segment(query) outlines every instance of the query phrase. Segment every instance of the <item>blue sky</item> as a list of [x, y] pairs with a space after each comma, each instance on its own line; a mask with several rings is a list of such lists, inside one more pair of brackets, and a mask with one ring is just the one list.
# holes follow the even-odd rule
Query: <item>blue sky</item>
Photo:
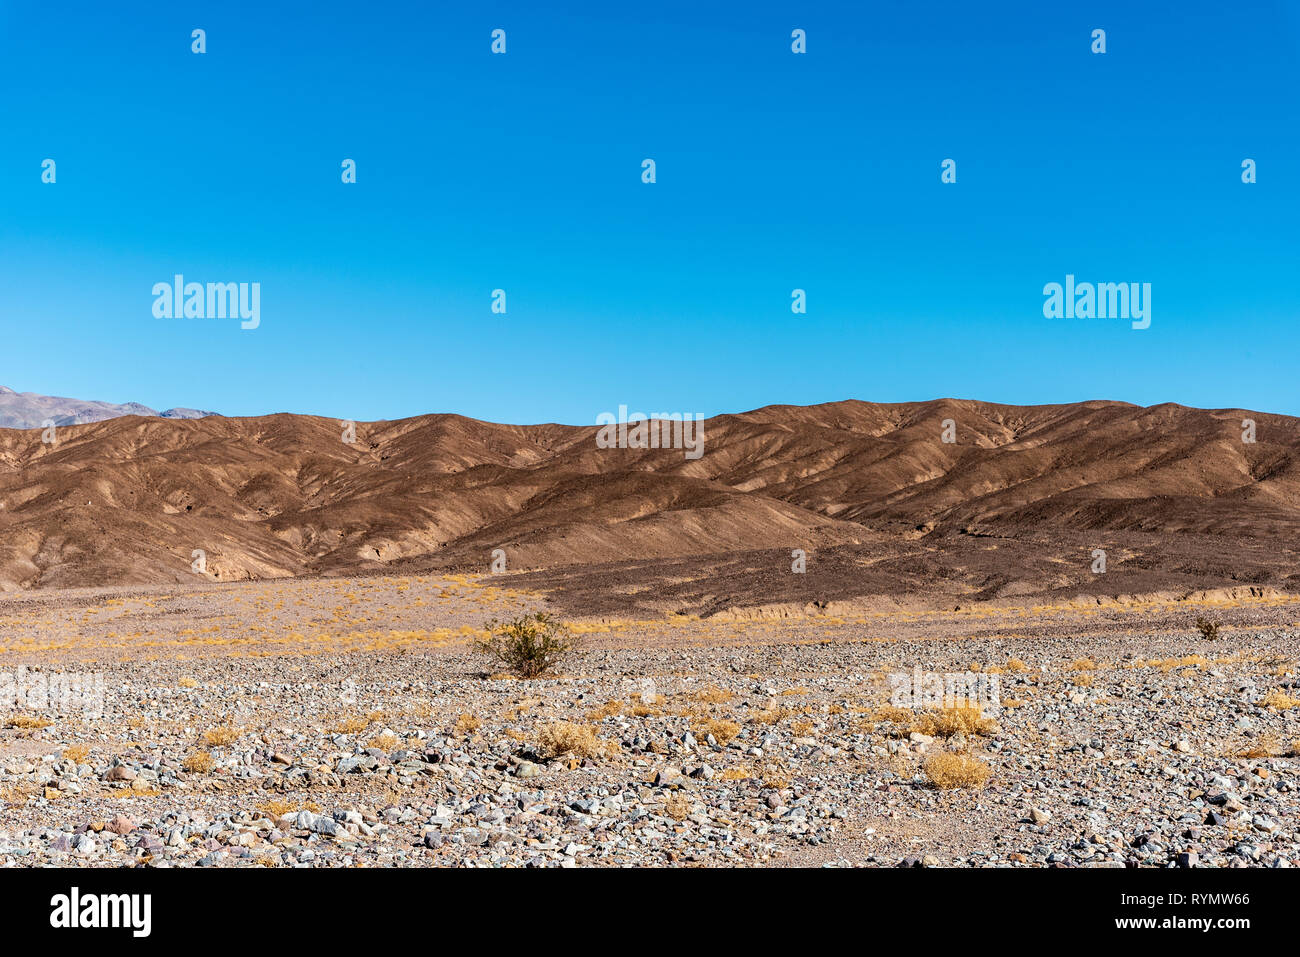
[[[366, 420], [446, 410], [498, 421], [591, 423], [602, 410], [717, 412], [849, 398], [894, 402], [952, 396], [1024, 404], [1103, 398], [1300, 413], [1296, 371], [1300, 340], [1300, 3], [577, 3], [207, 4], [131, 2], [30, 5], [5, 1], [0, 18], [0, 383], [21, 390], [248, 415], [290, 410]], [[261, 282], [261, 327], [247, 332], [230, 320], [154, 319], [151, 286], [180, 272], [190, 281]], [[1083, 280], [1152, 283], [1152, 327], [1139, 331], [1116, 319], [1044, 319], [1042, 287], [1070, 273]], [[791, 314], [792, 289], [807, 290], [808, 314]], [[790, 53], [792, 29], [807, 30], [808, 53]], [[358, 183], [340, 183], [342, 159], [357, 160]], [[490, 53], [492, 29], [506, 29], [507, 54]], [[957, 184], [939, 182], [943, 159], [957, 160]], [[207, 53], [190, 53], [192, 29], [207, 30]], [[1242, 159], [1257, 160], [1258, 183], [1241, 183]], [[492, 289], [506, 289], [507, 314], [491, 314]], [[1090, 53], [1092, 29], [1106, 29], [1107, 53]], [[57, 161], [57, 183], [41, 183], [42, 159]], [[657, 161], [657, 183], [641, 183], [642, 159]]]

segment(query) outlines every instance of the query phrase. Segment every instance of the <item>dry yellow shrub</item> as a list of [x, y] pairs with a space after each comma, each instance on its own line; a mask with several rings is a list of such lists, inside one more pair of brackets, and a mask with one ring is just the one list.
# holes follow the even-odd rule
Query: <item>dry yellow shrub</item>
[[740, 725], [734, 721], [710, 718], [695, 722], [694, 726], [698, 737], [702, 738], [712, 735], [716, 742], [724, 747], [736, 737], [740, 730]]
[[751, 723], [774, 725], [788, 717], [792, 712], [788, 709], [777, 704], [772, 707], [759, 711], [753, 713], [750, 718]]
[[979, 707], [968, 706], [946, 707], [937, 711], [914, 712], [900, 708], [879, 709], [874, 717], [878, 720], [887, 720], [896, 726], [895, 734], [901, 736], [914, 732], [933, 737], [951, 737], [957, 734], [991, 736], [998, 732], [999, 726], [995, 720], [983, 717]]
[[545, 757], [556, 757], [567, 754], [585, 758], [597, 757], [605, 751], [605, 744], [598, 736], [595, 728], [565, 721], [557, 721], [540, 726], [538, 730], [538, 742], [539, 752]]
[[1239, 759], [1258, 759], [1282, 756], [1285, 749], [1280, 739], [1275, 735], [1264, 735], [1255, 742], [1229, 755]]
[[983, 786], [991, 775], [991, 770], [987, 764], [967, 755], [948, 752], [940, 752], [930, 756], [924, 763], [924, 770], [927, 777], [938, 789], [950, 789], [978, 788]]
[[366, 730], [370, 722], [367, 717], [359, 716], [343, 716], [331, 729], [333, 732], [344, 734], [357, 734]]
[[203, 742], [209, 746], [225, 747], [234, 743], [240, 736], [240, 731], [229, 725], [223, 725], [205, 731], [202, 736]]
[[602, 720], [609, 717], [620, 716], [624, 710], [624, 706], [622, 702], [614, 700], [610, 700], [597, 708], [589, 712], [587, 716], [590, 720]]
[[53, 723], [46, 719], [34, 717], [26, 715], [17, 715], [9, 718], [5, 723], [5, 727], [11, 729], [32, 730], [44, 728], [49, 726]]
[[459, 734], [470, 734], [480, 729], [482, 725], [482, 719], [476, 715], [466, 713], [462, 713], [458, 717], [454, 727], [454, 731]]
[[734, 697], [734, 693], [723, 690], [714, 686], [710, 686], [697, 691], [691, 696], [693, 700], [704, 703], [724, 703], [730, 700]]
[[1261, 699], [1261, 703], [1267, 707], [1281, 711], [1300, 707], [1300, 699], [1280, 689], [1273, 689]]
[[298, 806], [291, 802], [280, 799], [273, 799], [260, 804], [255, 808], [265, 816], [271, 818], [279, 818], [297, 810]]
[[788, 787], [790, 782], [784, 766], [779, 760], [770, 758], [762, 758], [755, 764], [755, 776], [759, 778], [763, 787], [778, 790]]
[[205, 773], [211, 770], [215, 763], [210, 753], [206, 751], [196, 751], [187, 756], [182, 762], [182, 768], [186, 771], [192, 773]]
[[666, 799], [665, 804], [665, 811], [668, 816], [677, 821], [681, 821], [685, 819], [689, 816], [691, 809], [689, 800], [679, 792], [675, 792]]
[[916, 713], [908, 709], [892, 706], [883, 706], [874, 711], [870, 720], [876, 722], [890, 722], [896, 725], [909, 725], [915, 717]]

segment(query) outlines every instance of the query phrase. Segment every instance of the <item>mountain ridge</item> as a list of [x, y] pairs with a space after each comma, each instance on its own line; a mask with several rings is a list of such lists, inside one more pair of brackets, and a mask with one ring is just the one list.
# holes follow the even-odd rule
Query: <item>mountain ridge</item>
[[[505, 549], [509, 573], [542, 587], [563, 584], [597, 605], [621, 596], [639, 607], [743, 605], [775, 600], [913, 592], [944, 601], [957, 597], [1205, 589], [1247, 582], [1299, 588], [1300, 418], [1235, 409], [1203, 410], [1168, 403], [1147, 407], [1101, 400], [1034, 407], [940, 398], [925, 402], [876, 404], [853, 399], [813, 406], [773, 406], [706, 419], [703, 456], [689, 460], [680, 449], [599, 448], [595, 426], [497, 424], [446, 413], [355, 424], [356, 442], [348, 444], [342, 420], [285, 413], [245, 418], [169, 419], [128, 415], [60, 428], [54, 445], [32, 432], [0, 429], [0, 589], [189, 581], [193, 550], [206, 553], [206, 579], [217, 581], [305, 575], [487, 571], [493, 549]], [[1089, 573], [1093, 547], [1110, 549], [1109, 573]], [[807, 575], [789, 573], [795, 547], [810, 555]], [[1243, 418], [1256, 422], [1257, 442], [1242, 442]], [[749, 586], [739, 567], [766, 569]], [[949, 419], [954, 442], [942, 440]]]
[[139, 403], [131, 402], [118, 404], [94, 400], [84, 400], [26, 392], [21, 393], [0, 384], [0, 428], [26, 429], [45, 428], [49, 424], [56, 426], [83, 424], [129, 415], [136, 415], [174, 419], [189, 419], [211, 416], [217, 413], [181, 407], [171, 408], [160, 412]]

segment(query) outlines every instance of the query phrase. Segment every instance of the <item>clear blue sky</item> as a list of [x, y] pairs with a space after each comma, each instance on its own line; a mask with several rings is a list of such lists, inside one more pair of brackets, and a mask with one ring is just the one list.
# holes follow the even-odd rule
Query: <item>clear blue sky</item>
[[[849, 398], [891, 402], [951, 396], [1027, 404], [1102, 398], [1300, 413], [1300, 3], [1061, 3], [752, 2], [738, 3], [120, 3], [21, 4], [5, 0], [0, 18], [0, 384], [27, 391], [251, 415], [285, 410], [370, 420], [446, 410], [498, 421], [591, 423], [604, 410], [714, 412]], [[193, 280], [261, 282], [261, 328], [245, 332], [233, 321], [154, 319], [150, 287], [178, 272]], [[1151, 282], [1154, 322], [1143, 332], [1120, 320], [1044, 319], [1042, 286], [1069, 273], [1082, 280]], [[342, 159], [358, 161], [358, 184], [340, 183]], [[790, 313], [793, 288], [807, 289], [808, 314]], [[507, 30], [507, 54], [490, 54], [490, 31]], [[793, 28], [807, 30], [808, 54], [789, 52]], [[506, 289], [508, 314], [490, 313], [490, 292]], [[958, 183], [939, 183], [944, 158], [958, 161]], [[1241, 184], [1241, 161], [1258, 161], [1258, 184]], [[207, 54], [189, 52], [194, 27], [207, 30]], [[1089, 52], [1094, 27], [1107, 30], [1107, 54]], [[658, 183], [641, 183], [641, 160], [656, 159]], [[41, 184], [41, 160], [57, 160], [57, 183]]]

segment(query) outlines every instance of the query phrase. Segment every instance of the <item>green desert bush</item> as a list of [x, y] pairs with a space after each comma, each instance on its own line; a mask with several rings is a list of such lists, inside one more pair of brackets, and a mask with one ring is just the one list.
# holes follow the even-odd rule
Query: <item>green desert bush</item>
[[579, 648], [579, 640], [564, 623], [550, 614], [542, 612], [524, 615], [505, 622], [490, 620], [484, 626], [489, 636], [475, 640], [475, 649], [496, 661], [499, 665], [523, 678], [534, 678], [554, 669], [568, 656]]

